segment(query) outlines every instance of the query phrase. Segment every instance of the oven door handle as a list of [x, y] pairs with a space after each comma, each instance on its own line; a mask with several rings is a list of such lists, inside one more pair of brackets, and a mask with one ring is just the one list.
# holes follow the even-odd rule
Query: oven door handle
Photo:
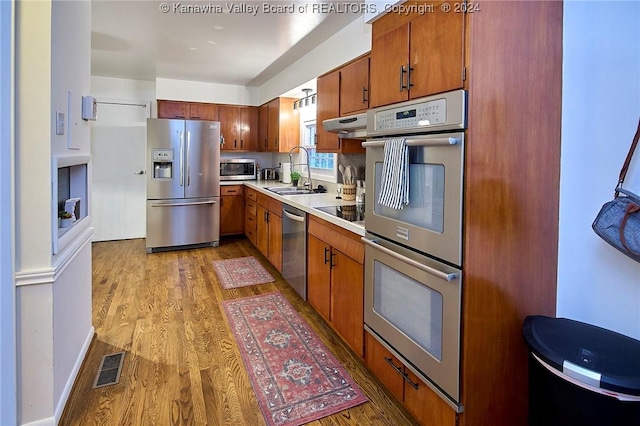
[[[434, 138], [426, 139], [422, 138], [416, 139], [408, 139], [404, 142], [406, 146], [445, 146], [456, 145], [461, 143], [461, 138], [451, 137], [444, 137], [442, 138]], [[362, 141], [361, 146], [365, 148], [372, 147], [384, 147], [386, 141], [382, 140], [373, 140], [369, 141], [363, 142]]]
[[454, 273], [446, 273], [426, 265], [424, 265], [416, 261], [401, 255], [379, 244], [374, 240], [372, 240], [362, 237], [362, 241], [366, 244], [394, 258], [430, 274], [439, 278], [450, 282], [458, 278], [458, 274]]

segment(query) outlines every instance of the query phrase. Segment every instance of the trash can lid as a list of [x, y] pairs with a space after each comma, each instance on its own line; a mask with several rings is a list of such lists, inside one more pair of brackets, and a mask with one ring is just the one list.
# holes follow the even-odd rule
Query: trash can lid
[[[555, 318], [543, 316], [527, 316], [523, 325], [523, 336], [532, 352], [545, 362], [562, 372], [566, 372], [567, 365], [578, 371], [585, 369], [600, 376], [598, 385], [600, 388], [631, 395], [640, 395], [640, 341], [618, 333], [596, 326], [565, 318]], [[580, 377], [571, 376], [580, 381]], [[594, 384], [583, 379], [585, 383]], [[571, 364], [578, 367], [574, 368]]]

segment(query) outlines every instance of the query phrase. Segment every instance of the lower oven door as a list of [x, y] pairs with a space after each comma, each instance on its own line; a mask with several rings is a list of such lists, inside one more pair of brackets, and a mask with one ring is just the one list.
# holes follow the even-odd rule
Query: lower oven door
[[367, 328], [375, 338], [391, 348], [410, 366], [415, 368], [418, 375], [435, 385], [439, 394], [458, 404], [459, 400], [459, 381], [460, 339], [462, 279], [460, 270], [436, 261], [426, 256], [367, 233], [363, 240], [365, 244], [365, 284], [364, 317]]

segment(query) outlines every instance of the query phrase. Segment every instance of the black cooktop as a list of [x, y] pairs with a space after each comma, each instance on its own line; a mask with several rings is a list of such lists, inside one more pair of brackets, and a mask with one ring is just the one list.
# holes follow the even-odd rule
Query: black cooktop
[[330, 214], [339, 218], [341, 218], [351, 222], [357, 222], [364, 221], [365, 211], [365, 204], [356, 204], [354, 205], [331, 206], [321, 207], [314, 207], [317, 209]]

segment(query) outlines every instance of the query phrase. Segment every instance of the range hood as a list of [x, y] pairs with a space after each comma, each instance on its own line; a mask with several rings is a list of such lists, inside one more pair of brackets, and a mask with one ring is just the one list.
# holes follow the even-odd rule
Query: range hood
[[367, 112], [355, 115], [340, 117], [323, 121], [323, 127], [325, 131], [337, 134], [339, 138], [354, 139], [366, 139], [367, 117]]

